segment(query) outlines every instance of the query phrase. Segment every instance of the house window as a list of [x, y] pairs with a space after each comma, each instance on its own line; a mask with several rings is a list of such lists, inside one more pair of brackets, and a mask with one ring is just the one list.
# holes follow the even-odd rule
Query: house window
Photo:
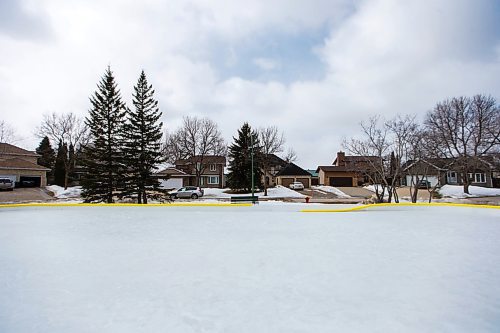
[[457, 173], [453, 171], [448, 171], [447, 174], [447, 178], [449, 183], [456, 183], [457, 181]]
[[475, 175], [474, 179], [475, 183], [486, 183], [486, 178], [484, 173], [475, 173]]
[[204, 183], [205, 177], [200, 177], [200, 185], [204, 185]]
[[216, 165], [214, 164], [210, 164], [210, 171], [216, 171]]
[[219, 184], [219, 176], [211, 176], [207, 177], [208, 179], [208, 184]]

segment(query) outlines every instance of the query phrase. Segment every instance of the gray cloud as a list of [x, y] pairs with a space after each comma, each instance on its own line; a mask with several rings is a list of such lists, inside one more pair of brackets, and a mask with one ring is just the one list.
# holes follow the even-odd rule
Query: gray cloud
[[0, 3], [0, 33], [16, 39], [41, 40], [45, 40], [50, 37], [51, 37], [52, 33], [49, 20], [40, 8], [34, 8], [30, 10], [22, 1], [16, 0], [2, 0]]

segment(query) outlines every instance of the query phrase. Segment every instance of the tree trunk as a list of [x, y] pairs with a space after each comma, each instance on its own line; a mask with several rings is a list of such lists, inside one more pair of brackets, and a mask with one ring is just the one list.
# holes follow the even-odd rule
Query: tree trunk
[[464, 193], [469, 194], [470, 194], [469, 191], [469, 187], [470, 185], [468, 181], [469, 180], [465, 181], [463, 187], [464, 185]]
[[138, 191], [137, 202], [138, 204], [142, 204], [142, 194], [140, 190]]
[[147, 204], [147, 195], [146, 190], [143, 190], [143, 204]]
[[65, 168], [64, 181], [64, 189], [66, 190], [68, 186], [68, 180], [69, 176], [68, 172], [69, 173], [67, 168]]

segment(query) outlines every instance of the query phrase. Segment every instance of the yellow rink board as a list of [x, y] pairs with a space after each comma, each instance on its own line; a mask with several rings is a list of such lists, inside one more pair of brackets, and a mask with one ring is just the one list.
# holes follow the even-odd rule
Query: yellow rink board
[[453, 203], [382, 203], [378, 204], [362, 205], [346, 208], [340, 209], [304, 209], [300, 212], [311, 213], [320, 213], [343, 212], [349, 212], [379, 207], [400, 207], [404, 206], [409, 207], [421, 206], [440, 207], [462, 207], [477, 208], [496, 209], [500, 209], [500, 206], [488, 205], [465, 204]]
[[30, 207], [248, 207], [253, 205], [250, 203], [176, 203], [154, 204], [143, 204], [121, 203], [115, 203], [111, 204], [101, 203], [96, 204], [86, 203], [20, 203], [18, 204], [0, 204], [0, 208], [7, 208]]

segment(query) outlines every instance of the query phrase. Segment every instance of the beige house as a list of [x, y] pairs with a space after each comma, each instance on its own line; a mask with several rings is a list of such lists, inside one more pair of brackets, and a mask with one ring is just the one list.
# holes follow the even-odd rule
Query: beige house
[[37, 160], [40, 155], [35, 153], [7, 143], [0, 143], [0, 178], [8, 178], [15, 182], [17, 187], [39, 187], [47, 185], [47, 172], [51, 170], [37, 164]]

